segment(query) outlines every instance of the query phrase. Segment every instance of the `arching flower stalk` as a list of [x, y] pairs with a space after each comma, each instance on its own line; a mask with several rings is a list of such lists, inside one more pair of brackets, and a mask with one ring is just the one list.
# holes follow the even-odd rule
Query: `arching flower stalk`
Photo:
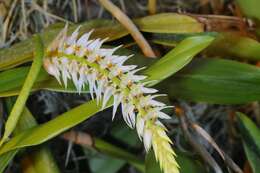
[[135, 74], [140, 70], [136, 65], [124, 65], [124, 62], [131, 57], [129, 56], [124, 56], [112, 55], [119, 48], [110, 49], [101, 47], [105, 40], [97, 39], [90, 40], [91, 31], [78, 38], [79, 28], [78, 28], [69, 36], [67, 36], [67, 27], [65, 27], [47, 49], [47, 56], [44, 60], [44, 66], [48, 73], [56, 78], [61, 85], [62, 81], [66, 88], [68, 79], [72, 80], [79, 93], [87, 84], [92, 98], [96, 97], [97, 101], [102, 103], [102, 108], [105, 108], [110, 98], [113, 97], [113, 113], [112, 118], [113, 120], [118, 107], [121, 103], [123, 117], [128, 126], [132, 128], [136, 127], [139, 138], [143, 141], [145, 149], [147, 152], [152, 146], [157, 160], [165, 173], [178, 173], [178, 165], [175, 159], [175, 154], [171, 147], [171, 141], [167, 135], [165, 126], [161, 123], [159, 119], [167, 119], [171, 118], [161, 110], [170, 107], [154, 99], [163, 95], [155, 94], [158, 90], [151, 88], [144, 87], [148, 83], [141, 82], [147, 77]]

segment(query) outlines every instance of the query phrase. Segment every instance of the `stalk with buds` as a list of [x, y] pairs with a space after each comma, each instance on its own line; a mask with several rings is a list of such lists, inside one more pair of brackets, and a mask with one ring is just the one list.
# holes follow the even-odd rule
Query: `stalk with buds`
[[62, 81], [66, 88], [68, 80], [72, 80], [79, 93], [81, 92], [84, 87], [88, 85], [90, 94], [92, 98], [96, 97], [97, 101], [102, 103], [102, 108], [105, 108], [110, 98], [113, 98], [113, 112], [112, 119], [114, 119], [118, 106], [121, 105], [123, 117], [128, 126], [132, 128], [136, 128], [139, 138], [143, 141], [146, 152], [152, 147], [156, 158], [165, 173], [178, 173], [178, 165], [175, 159], [175, 154], [171, 147], [171, 141], [167, 135], [165, 126], [160, 121], [160, 119], [170, 119], [169, 115], [165, 114], [162, 110], [170, 107], [154, 99], [164, 95], [156, 94], [156, 89], [146, 87], [147, 83], [141, 82], [147, 77], [135, 74], [143, 68], [137, 69], [137, 65], [124, 65], [124, 62], [131, 57], [114, 55], [114, 53], [119, 47], [113, 49], [101, 47], [105, 40], [97, 39], [89, 39], [91, 31], [79, 37], [79, 27], [69, 36], [67, 36], [67, 27], [65, 27], [47, 49], [47, 55], [44, 60], [44, 66], [47, 72], [55, 77], [61, 85]]

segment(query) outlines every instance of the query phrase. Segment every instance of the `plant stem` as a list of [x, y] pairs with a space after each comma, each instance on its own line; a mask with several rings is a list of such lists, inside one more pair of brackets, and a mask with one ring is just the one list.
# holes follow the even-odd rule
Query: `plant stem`
[[144, 37], [135, 25], [129, 18], [126, 14], [121, 11], [118, 7], [114, 5], [111, 1], [107, 0], [99, 0], [100, 3], [124, 26], [130, 33], [137, 43], [138, 45], [141, 49], [145, 56], [152, 57], [156, 57], [156, 56], [151, 47]]
[[156, 8], [157, 0], [149, 0], [148, 2], [148, 6], [149, 14], [155, 14], [156, 12]]

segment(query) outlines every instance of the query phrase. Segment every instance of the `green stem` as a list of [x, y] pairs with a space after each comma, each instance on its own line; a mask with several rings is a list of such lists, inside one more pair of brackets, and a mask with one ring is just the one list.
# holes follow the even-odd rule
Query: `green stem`
[[134, 155], [122, 149], [107, 142], [102, 140], [103, 139], [94, 138], [95, 147], [103, 153], [105, 153], [116, 158], [122, 159], [127, 161], [133, 166], [141, 172], [144, 173], [145, 171], [145, 169], [143, 161], [139, 159]]
[[35, 35], [34, 37], [35, 49], [35, 57], [30, 70], [26, 78], [23, 86], [18, 97], [10, 114], [5, 125], [5, 131], [3, 136], [0, 142], [0, 146], [5, 142], [6, 142], [11, 134], [15, 128], [22, 112], [24, 108], [26, 101], [29, 95], [33, 85], [40, 71], [42, 65], [42, 61], [44, 54], [44, 47], [41, 39], [39, 35]]

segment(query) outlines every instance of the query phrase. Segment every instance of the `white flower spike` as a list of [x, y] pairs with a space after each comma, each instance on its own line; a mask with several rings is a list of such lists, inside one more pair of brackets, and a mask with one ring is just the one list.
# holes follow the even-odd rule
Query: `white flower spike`
[[47, 55], [44, 60], [44, 66], [47, 72], [55, 77], [61, 85], [62, 80], [66, 88], [68, 80], [71, 79], [78, 91], [80, 93], [84, 86], [88, 84], [90, 93], [92, 98], [96, 97], [97, 101], [102, 103], [102, 109], [105, 108], [110, 98], [114, 97], [112, 118], [113, 120], [120, 103], [121, 105], [123, 117], [128, 126], [132, 128], [136, 128], [139, 138], [143, 141], [146, 152], [153, 146], [155, 156], [164, 172], [167, 173], [179, 173], [178, 167], [179, 167], [175, 159], [175, 154], [171, 147], [171, 141], [167, 135], [165, 126], [158, 119], [168, 119], [171, 117], [160, 110], [171, 107], [154, 99], [164, 95], [154, 94], [158, 91], [152, 88], [148, 88], [144, 85], [148, 84], [141, 81], [147, 77], [135, 73], [142, 69], [136, 69], [137, 66], [133, 65], [123, 65], [126, 60], [132, 56], [124, 56], [112, 55], [119, 47], [111, 49], [107, 48], [100, 48], [105, 40], [97, 39], [90, 40], [89, 38], [93, 30], [79, 37], [79, 27], [69, 36], [67, 36], [67, 25], [57, 36], [47, 49]]

